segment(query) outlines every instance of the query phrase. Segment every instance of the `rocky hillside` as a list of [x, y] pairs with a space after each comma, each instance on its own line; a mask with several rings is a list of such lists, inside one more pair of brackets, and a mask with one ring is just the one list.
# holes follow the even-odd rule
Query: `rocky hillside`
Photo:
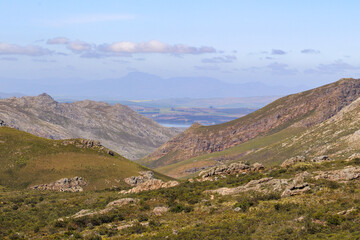
[[[56, 140], [52, 140], [35, 136], [12, 128], [4, 127], [0, 127], [0, 186], [7, 187], [11, 189], [22, 189], [31, 187], [35, 189], [77, 192], [84, 189], [93, 190], [116, 187], [130, 187], [130, 185], [124, 181], [124, 178], [130, 177], [148, 169], [113, 152], [102, 146], [100, 142], [86, 139]], [[164, 180], [170, 179], [160, 174], [155, 173], [154, 177]]]
[[343, 80], [311, 90], [287, 96], [279, 99], [261, 109], [246, 116], [233, 121], [222, 124], [211, 126], [203, 126], [196, 124], [164, 144], [153, 153], [144, 158], [140, 162], [145, 165], [154, 168], [166, 166], [172, 164], [176, 164], [182, 161], [206, 154], [219, 152], [229, 149], [247, 142], [258, 137], [273, 134], [290, 127], [307, 128], [318, 124], [328, 119], [337, 114], [340, 110], [354, 101], [360, 96], [360, 79], [341, 79]]
[[51, 97], [45, 93], [35, 97], [25, 97], [4, 99], [0, 100], [0, 122], [2, 121], [7, 125], [35, 135], [47, 138], [54, 139], [84, 138], [98, 140], [105, 146], [132, 160], [140, 158], [149, 153], [174, 136], [177, 132], [173, 129], [166, 128], [161, 126], [152, 120], [146, 118], [138, 114], [124, 105], [116, 104], [112, 106], [103, 102], [96, 102], [87, 100], [71, 103], [61, 103], [57, 102]]

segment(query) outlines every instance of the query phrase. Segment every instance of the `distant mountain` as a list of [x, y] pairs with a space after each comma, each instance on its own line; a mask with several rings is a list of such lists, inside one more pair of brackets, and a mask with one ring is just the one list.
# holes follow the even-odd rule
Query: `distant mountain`
[[281, 95], [285, 95], [304, 90], [304, 86], [291, 88], [283, 86], [271, 86], [258, 82], [252, 82], [239, 84], [227, 83], [214, 78], [204, 77], [181, 77], [165, 79], [154, 75], [138, 72], [132, 72], [123, 77], [116, 79], [108, 79], [92, 81], [34, 81], [25, 81], [15, 80], [6, 82], [7, 91], [26, 91], [27, 94], [38, 94], [38, 91], [47, 92], [54, 96], [63, 97], [69, 97], [81, 99], [85, 97], [93, 99], [112, 100], [145, 99], [184, 98], [211, 98], [234, 97], [268, 96]]
[[[343, 108], [358, 99], [360, 95], [360, 79], [342, 79], [340, 81], [307, 91], [287, 96], [279, 99], [259, 110], [238, 119], [222, 124], [210, 126], [203, 126], [195, 124], [184, 132], [175, 137], [163, 145], [154, 152], [140, 161], [140, 163], [153, 168], [164, 168], [162, 172], [174, 176], [179, 176], [164, 169], [171, 164], [178, 169], [186, 169], [182, 163], [191, 162], [196, 156], [201, 161], [197, 163], [196, 167], [201, 167], [210, 163], [200, 156], [207, 154], [217, 153], [217, 159], [226, 160], [226, 157], [221, 157], [223, 151], [234, 149], [255, 138], [274, 134], [286, 129], [294, 128], [298, 129], [311, 127], [323, 122], [337, 114]], [[249, 153], [236, 151], [239, 155], [231, 157], [238, 159]], [[262, 146], [263, 144], [256, 143], [253, 147], [248, 146], [250, 151], [258, 151], [255, 145]], [[260, 161], [269, 157], [267, 154], [255, 160]]]
[[46, 94], [42, 94], [35, 97], [10, 98], [0, 100], [0, 122], [3, 121], [6, 125], [43, 137], [54, 139], [77, 138], [84, 138], [98, 140], [105, 146], [130, 159], [135, 159], [140, 158], [151, 152], [163, 143], [175, 135], [177, 131], [162, 126], [153, 121], [142, 116], [124, 105], [116, 104], [112, 106], [106, 103], [86, 100], [72, 103], [62, 103], [56, 102], [53, 98]]
[[21, 97], [25, 96], [25, 94], [19, 93], [8, 93], [0, 92], [0, 99], [4, 98], [17, 97]]

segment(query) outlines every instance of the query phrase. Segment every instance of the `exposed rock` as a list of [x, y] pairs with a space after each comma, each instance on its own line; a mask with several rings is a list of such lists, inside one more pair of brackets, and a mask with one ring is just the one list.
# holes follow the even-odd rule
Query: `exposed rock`
[[83, 209], [81, 210], [72, 216], [72, 218], [80, 218], [86, 216], [91, 216], [97, 214], [97, 213], [89, 209]]
[[240, 207], [236, 207], [234, 210], [236, 212], [238, 212], [242, 209]]
[[360, 159], [360, 153], [355, 153], [351, 155], [346, 161], [351, 161], [356, 159]]
[[310, 178], [312, 176], [309, 172], [305, 171], [304, 172], [298, 173], [295, 175], [294, 181], [293, 179], [294, 184], [298, 184], [303, 183], [305, 178]]
[[132, 186], [136, 186], [141, 183], [143, 183], [149, 180], [154, 179], [154, 173], [151, 171], [142, 171], [144, 172], [139, 172], [140, 176], [132, 176], [128, 178], [125, 178], [124, 181], [128, 184]]
[[340, 215], [347, 215], [353, 212], [357, 211], [358, 210], [354, 207], [350, 208], [352, 209], [346, 209], [348, 210], [341, 211], [336, 214]]
[[106, 208], [98, 211], [94, 211], [87, 209], [85, 209], [81, 210], [72, 216], [72, 218], [80, 218], [85, 216], [89, 216], [105, 214], [115, 209], [116, 208], [121, 207], [125, 205], [137, 203], [139, 201], [138, 199], [128, 198], [123, 198], [111, 202], [107, 204]]
[[299, 162], [305, 162], [305, 160], [306, 160], [304, 156], [297, 156], [290, 158], [284, 161], [281, 165], [283, 167], [288, 167], [293, 165]]
[[260, 163], [256, 163], [252, 166], [250, 166], [241, 162], [237, 162], [239, 163], [232, 163], [228, 166], [223, 164], [212, 168], [207, 170], [202, 171], [198, 174], [202, 179], [203, 180], [209, 180], [210, 177], [215, 176], [220, 176], [234, 174], [242, 174], [246, 173], [250, 171], [260, 171], [264, 170], [264, 166]]
[[3, 126], [7, 126], [3, 120], [0, 120], [0, 127]]
[[330, 171], [319, 171], [314, 173], [318, 175], [313, 178], [318, 179], [325, 179], [333, 181], [348, 181], [360, 178], [360, 167], [349, 166], [343, 169]]
[[316, 163], [320, 163], [332, 160], [327, 156], [325, 155], [323, 156], [319, 156], [312, 159], [311, 161]]
[[310, 185], [307, 183], [301, 183], [303, 184], [294, 185], [287, 187], [284, 191], [281, 196], [283, 197], [287, 197], [297, 195], [302, 194], [311, 190]]
[[173, 181], [163, 182], [162, 180], [158, 179], [153, 179], [149, 180], [139, 184], [135, 187], [129, 190], [123, 190], [119, 193], [123, 194], [136, 193], [144, 191], [154, 190], [162, 188], [168, 188], [176, 186], [179, 184], [177, 181]]
[[111, 202], [107, 204], [106, 208], [113, 207], [119, 207], [130, 204], [135, 203], [139, 202], [138, 201], [138, 199], [128, 198], [121, 198], [123, 199], [119, 199]]
[[257, 180], [253, 180], [248, 183], [245, 185], [234, 188], [228, 188], [226, 187], [214, 190], [208, 190], [204, 192], [211, 193], [217, 193], [221, 195], [228, 195], [237, 194], [242, 192], [253, 191], [257, 191], [266, 193], [273, 192], [279, 192], [284, 189], [289, 184], [287, 179], [262, 178], [262, 179]]
[[162, 215], [164, 213], [169, 211], [169, 208], [167, 207], [161, 206], [159, 207], [155, 207], [152, 212], [156, 215]]
[[266, 168], [262, 165], [264, 164], [259, 163], [255, 162], [257, 163], [254, 163], [251, 169], [253, 171], [258, 171], [259, 172], [264, 170]]
[[67, 179], [69, 178], [64, 178], [48, 184], [43, 184], [37, 185], [30, 187], [31, 189], [40, 190], [63, 191], [61, 192], [79, 192], [83, 191], [83, 187], [87, 185], [87, 182], [81, 177], [73, 177], [75, 178]]

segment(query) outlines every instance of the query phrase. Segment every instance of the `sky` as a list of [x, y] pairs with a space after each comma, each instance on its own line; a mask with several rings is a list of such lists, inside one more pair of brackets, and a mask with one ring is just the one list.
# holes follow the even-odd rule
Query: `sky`
[[[120, 78], [131, 72], [142, 72], [159, 76], [163, 78], [184, 77], [211, 77], [230, 83], [260, 82], [271, 85], [295, 86], [302, 85], [313, 87], [332, 82], [344, 77], [359, 78], [360, 60], [360, 34], [358, 30], [360, 23], [360, 1], [344, 0], [311, 1], [267, 0], [246, 1], [238, 0], [183, 0], [179, 1], [159, 0], [105, 0], [101, 1], [83, 0], [42, 1], [30, 0], [0, 0], [0, 83], [12, 80], [21, 79], [29, 82], [42, 81], [51, 84], [57, 82], [71, 83]], [[6, 91], [4, 84], [1, 91]]]

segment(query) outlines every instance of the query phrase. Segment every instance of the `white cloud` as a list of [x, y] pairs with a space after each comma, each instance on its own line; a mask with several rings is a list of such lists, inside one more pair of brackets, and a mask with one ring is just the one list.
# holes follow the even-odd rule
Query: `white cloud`
[[202, 59], [203, 64], [204, 63], [231, 63], [235, 61], [236, 59], [237, 61], [237, 57], [235, 56], [229, 55], [225, 55], [227, 56], [219, 57], [208, 58]]
[[80, 41], [76, 41], [74, 42], [69, 42], [67, 46], [68, 48], [69, 49], [75, 52], [83, 52], [91, 50], [91, 45], [85, 42]]
[[67, 38], [63, 37], [56, 37], [58, 38], [53, 38], [48, 40], [47, 43], [48, 44], [67, 44], [71, 41]]
[[151, 41], [138, 43], [133, 42], [129, 42], [123, 41], [110, 44], [104, 44], [98, 47], [99, 51], [111, 53], [159, 53], [182, 54], [194, 54], [213, 53], [217, 51], [212, 47], [198, 47], [200, 48], [185, 45], [183, 44], [178, 44], [172, 45], [161, 42], [156, 40]]
[[44, 48], [41, 47], [28, 45], [29, 46], [20, 46], [15, 44], [11, 44], [3, 42], [1, 42], [0, 45], [0, 55], [21, 55], [34, 56], [38, 56], [49, 55], [53, 53], [51, 50]]
[[322, 64], [318, 65], [315, 69], [309, 69], [305, 70], [305, 73], [312, 74], [334, 74], [347, 72], [353, 70], [359, 70], [360, 68], [360, 67], [351, 65], [341, 60], [336, 60], [335, 62], [328, 64]]

